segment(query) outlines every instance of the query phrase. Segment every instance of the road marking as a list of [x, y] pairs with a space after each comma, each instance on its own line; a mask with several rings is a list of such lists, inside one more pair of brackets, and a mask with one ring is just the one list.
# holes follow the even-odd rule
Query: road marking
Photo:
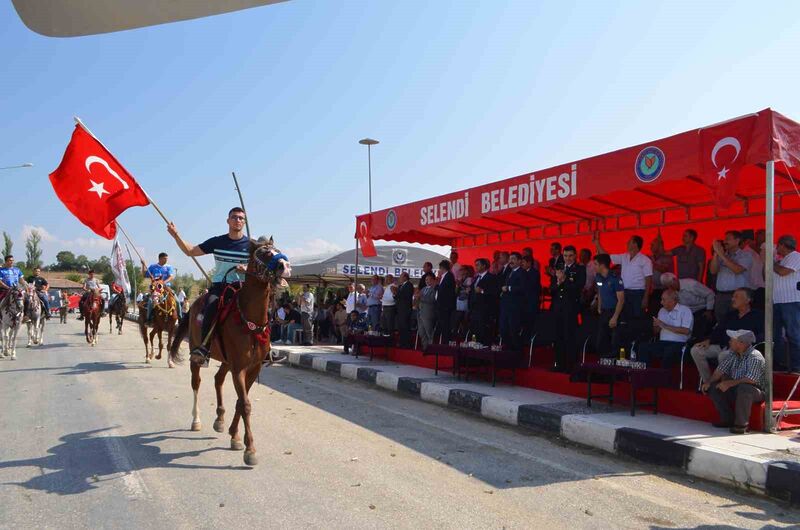
[[150, 493], [139, 473], [134, 468], [125, 448], [118, 438], [118, 435], [107, 431], [99, 435], [104, 441], [114, 466], [122, 475], [120, 477], [126, 491], [126, 496], [130, 499], [135, 500], [146, 499], [150, 498]]

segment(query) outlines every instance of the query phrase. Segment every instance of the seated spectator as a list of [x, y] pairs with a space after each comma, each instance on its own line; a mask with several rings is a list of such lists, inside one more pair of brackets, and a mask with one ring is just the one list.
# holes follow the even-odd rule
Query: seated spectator
[[597, 311], [599, 315], [596, 342], [596, 351], [602, 357], [614, 357], [619, 349], [619, 321], [625, 301], [624, 290], [621, 280], [610, 272], [611, 260], [609, 254], [599, 254], [594, 258], [597, 272], [593, 278], [596, 284], [598, 295]]
[[274, 316], [274, 321], [271, 333], [271, 337], [277, 337], [276, 344], [282, 344], [284, 340], [285, 327], [289, 324], [286, 319], [288, 314], [288, 303], [283, 305], [279, 306]]
[[368, 325], [366, 316], [355, 310], [348, 314], [346, 331], [344, 339], [344, 347], [343, 345], [344, 354], [350, 354], [350, 347], [353, 346], [353, 336], [364, 333], [367, 329]]
[[732, 434], [746, 434], [753, 404], [762, 402], [764, 398], [763, 390], [766, 386], [765, 360], [761, 353], [752, 346], [757, 339], [751, 330], [725, 330], [730, 340], [729, 347], [732, 353], [722, 361], [708, 382], [702, 386], [703, 393], [708, 392], [720, 416], [720, 421], [713, 424], [717, 428], [729, 428]]
[[693, 337], [706, 337], [714, 318], [715, 294], [713, 291], [698, 281], [691, 278], [684, 278], [678, 279], [673, 273], [663, 273], [661, 276], [661, 283], [666, 288], [671, 288], [678, 291], [679, 298], [679, 302], [683, 305], [687, 306], [692, 311], [694, 319]]
[[286, 314], [285, 321], [286, 325], [282, 327], [282, 341], [286, 344], [293, 344], [294, 335], [296, 330], [303, 330], [302, 319], [300, 312], [295, 309], [289, 302], [284, 307]]
[[437, 296], [436, 283], [436, 277], [431, 273], [425, 275], [426, 286], [417, 294], [419, 305], [417, 327], [417, 331], [423, 351], [433, 342], [435, 325], [437, 319], [436, 300]]
[[659, 332], [659, 338], [656, 342], [644, 343], [639, 347], [638, 359], [649, 364], [653, 358], [659, 358], [663, 368], [670, 368], [674, 362], [680, 358], [682, 349], [690, 337], [693, 326], [693, 316], [688, 307], [680, 304], [678, 294], [675, 290], [669, 289], [662, 294], [662, 307], [657, 316], [653, 318], [654, 329]]
[[729, 338], [725, 331], [731, 329], [744, 329], [753, 332], [756, 337], [757, 342], [763, 341], [764, 329], [764, 316], [762, 311], [752, 309], [752, 291], [745, 288], [735, 290], [732, 299], [732, 306], [733, 310], [728, 312], [705, 339], [692, 347], [691, 354], [703, 381], [708, 382], [711, 377], [711, 370], [708, 362], [709, 358], [717, 358], [720, 365], [730, 353], [728, 349]]

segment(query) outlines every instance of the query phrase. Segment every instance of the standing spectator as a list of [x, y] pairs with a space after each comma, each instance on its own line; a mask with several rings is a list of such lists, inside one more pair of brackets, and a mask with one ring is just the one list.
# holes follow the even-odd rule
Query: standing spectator
[[359, 283], [356, 287], [355, 310], [357, 310], [361, 315], [366, 317], [367, 309], [367, 300], [366, 288], [364, 284]]
[[377, 331], [379, 328], [381, 319], [382, 297], [383, 299], [384, 290], [381, 279], [378, 275], [373, 275], [372, 280], [372, 284], [368, 292], [367, 303], [368, 322], [369, 326], [373, 331]]
[[434, 330], [437, 319], [437, 296], [436, 279], [432, 273], [425, 275], [426, 286], [418, 293], [419, 302], [417, 335], [418, 333], [423, 351], [427, 349], [428, 345], [432, 343], [434, 338]]
[[456, 290], [455, 281], [449, 260], [442, 260], [439, 265], [439, 272], [440, 276], [437, 288], [436, 303], [436, 318], [441, 337], [442, 344], [450, 341], [451, 332], [450, 325], [452, 318], [452, 314], [455, 310], [456, 304]]
[[783, 337], [784, 331], [788, 343], [789, 371], [800, 372], [800, 254], [797, 250], [797, 242], [794, 236], [784, 235], [778, 239], [777, 252], [782, 258], [774, 264], [774, 284], [773, 288], [775, 352], [775, 359], [782, 363], [785, 358], [785, 347]]
[[584, 266], [586, 270], [586, 280], [582, 292], [582, 315], [584, 319], [590, 310], [590, 306], [595, 296], [596, 287], [595, 282], [595, 278], [597, 273], [596, 264], [592, 257], [591, 250], [584, 248], [579, 251], [579, 256], [578, 260], [580, 264]]
[[399, 346], [402, 348], [411, 348], [411, 338], [410, 334], [412, 309], [414, 289], [409, 279], [409, 275], [406, 271], [400, 274], [400, 284], [395, 298], [396, 314], [396, 324], [399, 334]]
[[564, 258], [562, 252], [562, 246], [560, 242], [553, 242], [550, 246], [550, 256], [546, 270], [547, 275], [550, 277], [551, 290], [556, 283], [556, 268], [564, 265]]
[[331, 314], [327, 305], [320, 305], [315, 312], [314, 317], [314, 324], [315, 338], [318, 342], [328, 338], [330, 334]]
[[501, 285], [504, 284], [507, 277], [511, 270], [509, 263], [510, 257], [509, 253], [506, 251], [499, 251], [497, 260], [498, 268], [497, 275]]
[[534, 257], [533, 253], [533, 249], [530, 247], [524, 247], [522, 250], [522, 254], [523, 260], [526, 256], [531, 258], [532, 268], [538, 271], [541, 271], [540, 264], [538, 260]]
[[577, 352], [576, 337], [582, 289], [585, 285], [585, 268], [576, 262], [577, 252], [575, 246], [569, 245], [563, 248], [563, 266], [555, 260], [555, 284], [551, 286], [552, 302], [551, 311], [553, 311], [555, 322], [555, 363], [554, 370], [566, 373], [571, 372], [575, 361]]
[[764, 314], [760, 310], [752, 309], [752, 291], [746, 288], [740, 288], [735, 291], [732, 298], [732, 310], [727, 313], [722, 321], [718, 322], [709, 335], [703, 335], [704, 339], [693, 346], [691, 350], [691, 354], [703, 381], [708, 382], [711, 377], [711, 370], [708, 362], [709, 358], [717, 358], [720, 365], [730, 353], [728, 347], [729, 339], [725, 330], [738, 329], [745, 329], [753, 332], [759, 342], [763, 340], [764, 332]]
[[380, 328], [384, 334], [392, 334], [395, 330], [395, 325], [396, 305], [395, 299], [398, 289], [393, 275], [387, 274], [385, 278], [385, 283], [383, 295], [381, 301], [381, 321]]
[[531, 255], [526, 255], [522, 257], [522, 269], [525, 273], [525, 295], [526, 301], [524, 309], [522, 328], [524, 343], [528, 343], [535, 330], [535, 324], [538, 313], [541, 294], [541, 278], [539, 270], [533, 267], [533, 259]]
[[489, 272], [490, 262], [485, 258], [480, 258], [475, 261], [476, 274], [469, 302], [469, 312], [470, 330], [475, 335], [478, 342], [485, 345], [491, 344], [498, 313], [499, 285], [497, 276]]
[[682, 245], [672, 249], [671, 254], [677, 258], [677, 274], [679, 279], [690, 278], [702, 282], [703, 280], [703, 273], [706, 266], [706, 253], [704, 249], [696, 245], [697, 233], [694, 229], [686, 229], [683, 234], [682, 239]]
[[344, 344], [344, 339], [347, 335], [347, 325], [348, 313], [346, 310], [344, 301], [341, 301], [336, 304], [336, 308], [333, 321], [334, 323], [334, 330], [337, 340], [337, 344]]
[[678, 293], [672, 289], [664, 291], [661, 298], [662, 308], [659, 312], [657, 317], [653, 317], [654, 330], [659, 333], [659, 341], [642, 343], [639, 348], [639, 360], [648, 363], [655, 357], [659, 358], [663, 368], [670, 368], [676, 359], [680, 358], [682, 349], [686, 344], [691, 334], [693, 326], [693, 315], [689, 308], [679, 303]]
[[742, 238], [740, 248], [745, 252], [751, 255], [752, 259], [752, 266], [748, 272], [750, 287], [753, 291], [753, 307], [763, 310], [764, 308], [765, 283], [764, 272], [764, 263], [759, 252], [759, 247], [755, 247], [755, 232], [751, 229], [741, 230]]
[[605, 357], [613, 357], [619, 349], [619, 343], [618, 326], [621, 313], [625, 303], [624, 288], [619, 278], [611, 273], [611, 257], [607, 254], [598, 254], [595, 258], [597, 272], [594, 279], [597, 287], [598, 295], [598, 314], [599, 314], [596, 343], [596, 349], [598, 354]]
[[355, 283], [348, 283], [348, 295], [346, 299], [345, 307], [347, 314], [355, 310], [356, 304]]
[[749, 277], [749, 271], [753, 265], [753, 258], [751, 254], [740, 249], [741, 237], [740, 231], [726, 231], [724, 244], [720, 240], [713, 243], [714, 254], [709, 265], [709, 270], [716, 275], [716, 287], [715, 316], [717, 320], [722, 320], [731, 305], [731, 300], [734, 290], [743, 287], [751, 288]]
[[183, 307], [185, 301], [187, 297], [185, 292], [183, 288], [180, 288], [176, 296], [176, 299], [179, 304]]
[[312, 345], [314, 336], [314, 313], [315, 300], [309, 284], [305, 284], [303, 288], [303, 292], [300, 297], [300, 304], [301, 320], [303, 332], [303, 345]]
[[453, 320], [450, 327], [459, 339], [462, 335], [462, 330], [469, 308], [469, 298], [473, 281], [474, 272], [469, 265], [460, 267], [459, 272], [454, 274], [456, 278], [456, 309], [453, 315]]
[[509, 349], [516, 350], [521, 349], [521, 341], [522, 321], [525, 313], [526, 291], [526, 274], [520, 265], [521, 257], [519, 253], [511, 252], [509, 262], [509, 270], [505, 282], [501, 288], [500, 309], [500, 333], [503, 341]]
[[693, 336], [700, 337], [706, 337], [714, 318], [715, 294], [712, 290], [696, 280], [689, 278], [678, 279], [673, 273], [665, 273], [661, 275], [661, 282], [665, 288], [670, 288], [676, 290], [679, 296], [679, 303], [688, 307], [693, 312], [694, 322]]
[[424, 262], [422, 269], [422, 275], [419, 280], [417, 288], [421, 291], [426, 285], [426, 281], [425, 276], [427, 274], [433, 274], [433, 264], [430, 262]]
[[657, 236], [652, 240], [650, 245], [652, 265], [653, 270], [652, 281], [653, 289], [650, 297], [650, 303], [649, 314], [656, 314], [659, 310], [659, 306], [661, 295], [666, 288], [661, 279], [662, 274], [669, 273], [674, 275], [674, 260], [672, 254], [665, 251], [663, 240], [659, 232]]
[[766, 387], [765, 359], [759, 351], [753, 348], [756, 337], [750, 330], [726, 330], [727, 335], [730, 339], [730, 350], [736, 355], [730, 355], [721, 362], [709, 381], [702, 386], [703, 392], [708, 392], [720, 416], [720, 421], [712, 425], [719, 428], [729, 428], [733, 434], [743, 434], [747, 432], [752, 405], [764, 401], [763, 391]]
[[455, 278], [459, 278], [459, 273], [462, 265], [458, 263], [459, 257], [458, 252], [453, 249], [450, 253], [451, 271]]
[[[609, 254], [614, 263], [621, 265], [621, 279], [625, 289], [625, 302], [623, 314], [628, 321], [642, 317], [648, 305], [649, 296], [652, 289], [652, 281], [653, 269], [651, 260], [641, 252], [643, 240], [639, 235], [633, 235], [627, 242], [627, 252], [623, 254]], [[600, 232], [596, 230], [593, 240], [598, 254], [606, 253], [600, 242]]]

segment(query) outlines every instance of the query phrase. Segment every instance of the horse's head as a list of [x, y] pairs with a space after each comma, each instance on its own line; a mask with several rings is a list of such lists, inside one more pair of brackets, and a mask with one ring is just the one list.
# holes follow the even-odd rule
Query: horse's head
[[18, 287], [14, 287], [7, 294], [3, 301], [10, 312], [18, 314], [23, 312], [24, 310], [25, 299], [26, 295], [24, 291]]
[[262, 237], [255, 241], [251, 240], [249, 249], [250, 257], [247, 270], [250, 275], [254, 276], [263, 282], [273, 285], [278, 283], [283, 278], [288, 278], [291, 274], [291, 267], [287, 256], [280, 251], [275, 245], [272, 237], [268, 238]]

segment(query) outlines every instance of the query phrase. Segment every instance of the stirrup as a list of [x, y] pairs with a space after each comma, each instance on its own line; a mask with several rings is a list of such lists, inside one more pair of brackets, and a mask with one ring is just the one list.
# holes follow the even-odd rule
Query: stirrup
[[207, 366], [208, 361], [210, 353], [207, 347], [200, 345], [192, 350], [190, 353], [190, 362], [197, 364], [201, 366]]

